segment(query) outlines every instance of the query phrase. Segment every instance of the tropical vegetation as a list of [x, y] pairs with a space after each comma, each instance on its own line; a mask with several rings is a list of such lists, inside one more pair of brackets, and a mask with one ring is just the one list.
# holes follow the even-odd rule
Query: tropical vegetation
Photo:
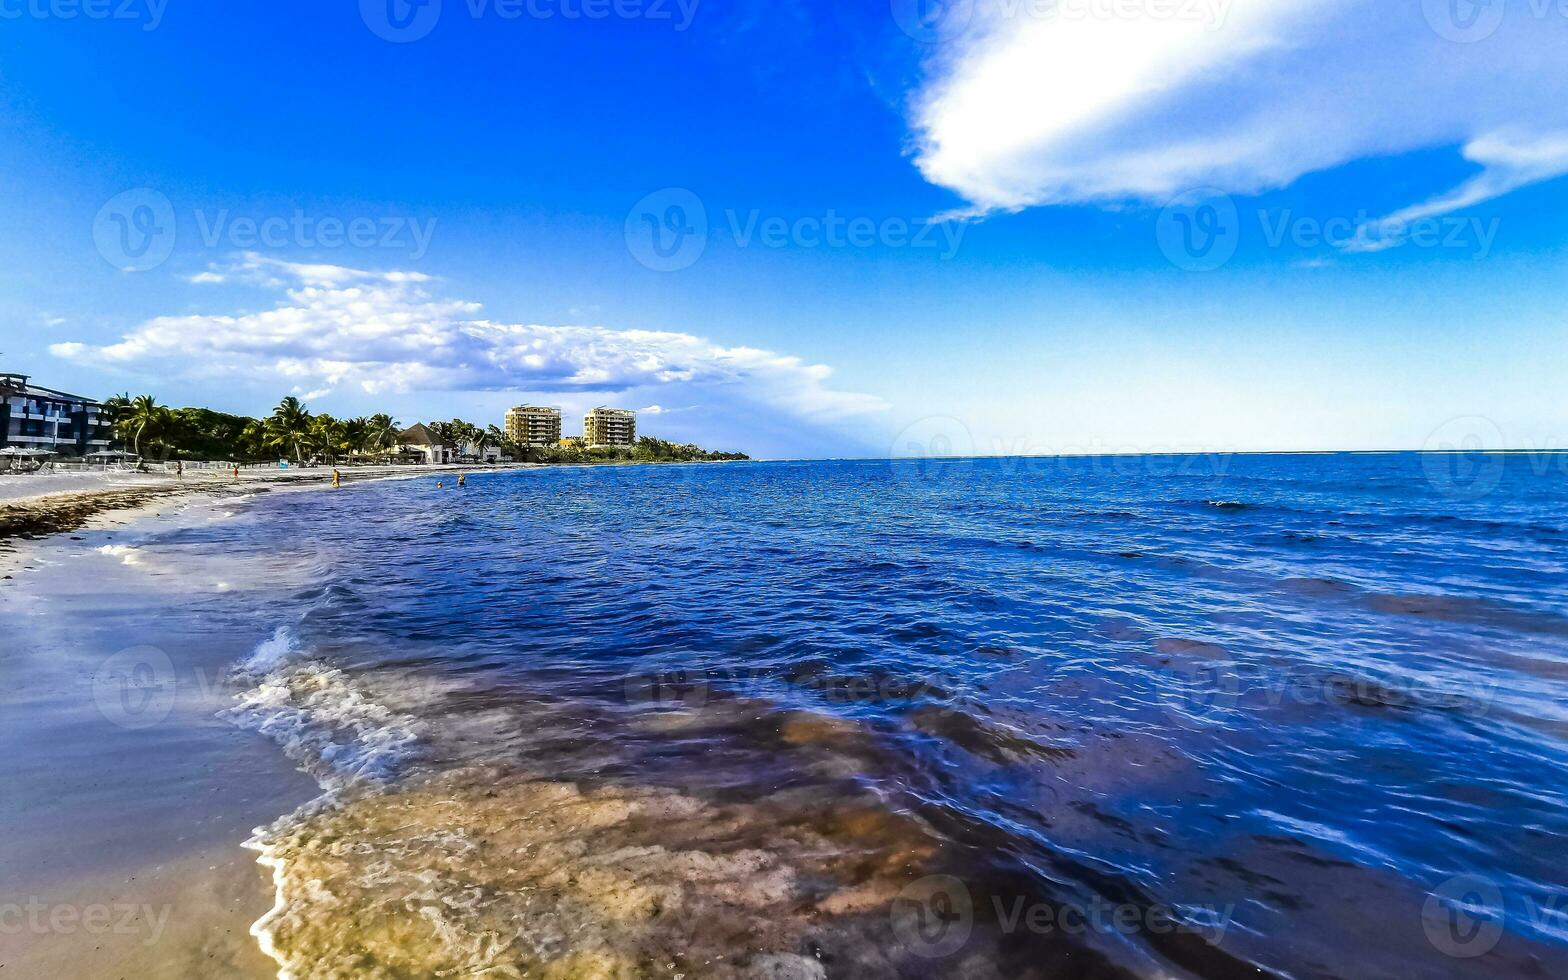
[[[146, 458], [228, 460], [240, 462], [288, 460], [299, 466], [310, 461], [331, 464], [390, 461], [398, 456], [397, 436], [402, 429], [392, 416], [385, 414], [340, 419], [325, 413], [314, 413], [296, 396], [285, 397], [267, 416], [254, 418], [194, 407], [176, 408], [160, 405], [153, 396], [124, 393], [107, 400], [105, 409], [116, 439], [126, 451]], [[552, 446], [523, 446], [510, 442], [498, 425], [481, 426], [458, 419], [425, 423], [444, 445], [459, 446], [481, 459], [490, 450], [513, 461], [563, 464], [609, 462], [680, 462], [748, 459], [744, 453], [709, 452], [697, 446], [642, 436], [633, 446], [587, 447], [575, 444]]]

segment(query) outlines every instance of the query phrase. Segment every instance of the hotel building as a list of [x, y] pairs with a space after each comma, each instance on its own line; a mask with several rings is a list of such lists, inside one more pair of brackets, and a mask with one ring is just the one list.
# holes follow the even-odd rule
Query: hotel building
[[108, 449], [111, 437], [110, 427], [103, 413], [104, 405], [92, 399], [30, 384], [28, 376], [19, 374], [0, 374], [0, 447], [12, 447], [80, 456]]
[[505, 415], [504, 430], [509, 441], [523, 445], [538, 446], [556, 445], [561, 439], [562, 426], [560, 409], [537, 406], [519, 406], [511, 409]]
[[584, 439], [589, 446], [631, 445], [635, 440], [635, 412], [630, 410], [601, 407], [593, 408], [584, 418]]

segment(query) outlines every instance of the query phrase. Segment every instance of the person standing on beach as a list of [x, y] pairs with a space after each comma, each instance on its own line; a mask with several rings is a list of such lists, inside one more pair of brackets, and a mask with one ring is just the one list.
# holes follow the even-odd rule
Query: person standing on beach
[[183, 461], [176, 461], [176, 474], [178, 479], [183, 479]]
[[340, 487], [340, 483], [341, 475], [337, 468], [333, 466], [332, 473], [332, 486], [336, 488]]

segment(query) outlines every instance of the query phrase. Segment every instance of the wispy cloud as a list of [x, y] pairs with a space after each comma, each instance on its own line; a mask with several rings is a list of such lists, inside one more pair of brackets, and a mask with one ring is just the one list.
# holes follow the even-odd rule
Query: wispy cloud
[[926, 178], [961, 194], [977, 213], [1059, 203], [1162, 202], [1194, 186], [1246, 194], [1284, 186], [1305, 174], [1364, 158], [1454, 146], [1481, 171], [1458, 189], [1434, 188], [1432, 198], [1401, 213], [1429, 217], [1466, 207], [1568, 171], [1568, 57], [1568, 17], [1535, 15], [1535, 5], [1508, 4], [1508, 16], [1485, 37], [1465, 44], [1444, 36], [1443, 4], [1378, 0], [1229, 0], [1224, 3], [1099, 4], [1099, 16], [1038, 16], [1041, 5], [1000, 0], [976, 0], [973, 24], [931, 58], [928, 80], [915, 99], [916, 161]]
[[1525, 186], [1568, 173], [1568, 131], [1543, 134], [1508, 132], [1490, 134], [1467, 144], [1462, 151], [1464, 158], [1482, 167], [1479, 173], [1459, 186], [1422, 202], [1397, 211], [1362, 228], [1355, 241], [1348, 246], [1349, 251], [1377, 251], [1399, 244], [1400, 235], [1396, 229], [1487, 202]]
[[751, 347], [727, 347], [688, 333], [585, 326], [557, 326], [505, 323], [483, 317], [480, 303], [437, 295], [429, 275], [405, 272], [373, 272], [332, 265], [298, 264], [247, 254], [217, 275], [282, 293], [273, 307], [259, 312], [163, 316], [146, 321], [111, 344], [57, 343], [49, 349], [57, 356], [85, 363], [118, 365], [166, 371], [175, 376], [274, 380], [315, 395], [350, 386], [366, 392], [449, 391], [611, 392], [666, 388], [705, 392], [720, 400], [743, 400], [769, 405], [821, 423], [884, 409], [879, 397], [831, 388], [831, 368], [788, 355]]

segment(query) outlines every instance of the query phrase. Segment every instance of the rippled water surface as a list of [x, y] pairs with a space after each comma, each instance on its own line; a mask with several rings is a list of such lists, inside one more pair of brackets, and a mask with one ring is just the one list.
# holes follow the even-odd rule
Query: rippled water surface
[[328, 795], [260, 833], [253, 844], [277, 870], [280, 906], [256, 930], [269, 950], [301, 976], [471, 974], [549, 976], [1561, 976], [1568, 972], [1566, 772], [1568, 719], [1568, 478], [1556, 457], [1441, 458], [1391, 455], [802, 463], [556, 469], [473, 475], [462, 491], [424, 479], [259, 498], [234, 520], [174, 534], [236, 568], [286, 566], [306, 576], [304, 587], [265, 595], [268, 636], [244, 667], [233, 719], [269, 734], [320, 780]]

